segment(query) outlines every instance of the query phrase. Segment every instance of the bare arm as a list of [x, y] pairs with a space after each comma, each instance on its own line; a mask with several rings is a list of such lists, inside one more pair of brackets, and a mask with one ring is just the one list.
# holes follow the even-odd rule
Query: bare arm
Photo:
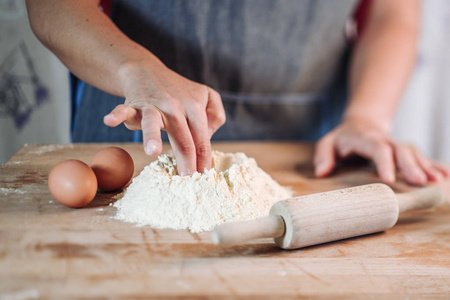
[[330, 173], [334, 167], [336, 158], [345, 157], [356, 154], [373, 160], [381, 179], [389, 184], [395, 181], [395, 172], [397, 166], [408, 181], [414, 184], [423, 184], [430, 180], [438, 180], [447, 175], [448, 171], [420, 155], [413, 147], [395, 143], [390, 140], [391, 123], [398, 103], [408, 80], [416, 58], [416, 47], [419, 23], [419, 1], [415, 0], [405, 1], [373, 0], [365, 29], [355, 46], [351, 62], [350, 73], [350, 99], [341, 124], [335, 129], [320, 140], [317, 146], [315, 159], [316, 175], [321, 177]]
[[99, 8], [99, 1], [86, 0], [78, 1], [57, 1], [47, 0], [41, 1], [27, 0], [27, 6], [31, 25], [34, 32], [41, 42], [51, 50], [75, 75], [89, 83], [107, 92], [118, 96], [125, 97], [125, 82], [121, 78], [127, 72], [126, 66], [140, 60], [145, 61], [151, 60], [155, 64], [161, 63], [150, 53], [124, 35]]
[[143, 129], [144, 145], [147, 154], [158, 155], [162, 149], [160, 129], [166, 130], [178, 161], [179, 172], [186, 175], [196, 171], [202, 172], [204, 168], [211, 168], [211, 153], [210, 136], [225, 122], [225, 115], [219, 94], [208, 87], [191, 81], [170, 70], [150, 52], [124, 35], [98, 8], [99, 2], [90, 0], [42, 0], [38, 1], [26, 0], [31, 26], [36, 35], [76, 76], [104, 91], [125, 98], [125, 105], [120, 105], [104, 118], [105, 125], [116, 126], [123, 122], [130, 130]]
[[417, 0], [403, 1], [375, 0], [372, 5], [365, 30], [355, 46], [354, 53], [352, 57], [350, 73], [350, 102], [344, 118], [363, 118], [377, 123], [387, 131], [391, 129], [391, 122], [397, 106], [414, 65], [416, 56], [416, 46], [419, 22], [419, 4]]

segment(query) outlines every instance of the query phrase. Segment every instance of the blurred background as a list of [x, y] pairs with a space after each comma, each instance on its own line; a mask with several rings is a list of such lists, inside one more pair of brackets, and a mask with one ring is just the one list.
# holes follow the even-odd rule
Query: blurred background
[[[0, 0], [0, 164], [4, 164], [24, 144], [70, 143], [70, 92], [68, 71], [34, 36], [29, 26], [24, 0]], [[450, 47], [450, 0], [422, 0], [422, 9], [421, 30], [419, 42], [419, 53], [415, 69], [401, 102], [395, 119], [393, 135], [396, 140], [411, 143], [428, 156], [434, 159], [450, 163], [450, 118], [446, 115], [450, 113], [450, 84], [450, 57], [447, 52]]]
[[30, 29], [24, 0], [0, 0], [0, 142], [0, 164], [4, 163], [21, 147], [26, 143], [33, 144], [64, 143], [70, 142], [69, 128], [70, 118], [69, 76], [67, 70], [57, 58], [39, 42]]

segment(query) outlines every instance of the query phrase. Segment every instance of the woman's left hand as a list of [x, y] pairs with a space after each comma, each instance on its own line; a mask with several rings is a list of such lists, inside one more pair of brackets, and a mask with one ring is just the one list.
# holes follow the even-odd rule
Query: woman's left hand
[[317, 177], [324, 177], [330, 174], [335, 167], [336, 159], [357, 155], [373, 161], [376, 167], [378, 173], [383, 182], [390, 184], [396, 181], [396, 168], [400, 171], [408, 182], [415, 185], [423, 185], [430, 181], [439, 181], [450, 175], [450, 169], [430, 160], [419, 153], [413, 146], [405, 144], [397, 143], [391, 140], [387, 131], [377, 125], [365, 120], [347, 119], [317, 142], [314, 158], [315, 173]]

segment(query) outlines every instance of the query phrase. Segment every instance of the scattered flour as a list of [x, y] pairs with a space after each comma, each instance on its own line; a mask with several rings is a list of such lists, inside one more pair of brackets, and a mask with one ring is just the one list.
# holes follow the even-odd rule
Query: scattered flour
[[[41, 145], [32, 150], [30, 150], [29, 154], [38, 154], [38, 155], [46, 153], [69, 148], [70, 149], [74, 148], [73, 144], [67, 144], [59, 145], [55, 144], [51, 144], [49, 145]], [[28, 144], [24, 145], [27, 146], [27, 145]]]
[[0, 295], [0, 300], [21, 300], [36, 299], [40, 298], [40, 294], [38, 290], [32, 289], [27, 289], [29, 290], [24, 290], [16, 292], [10, 293], [5, 293]]
[[179, 176], [177, 172], [176, 161], [173, 155], [160, 155], [157, 160], [146, 166], [139, 176], [135, 177], [130, 185], [114, 205], [118, 209], [115, 218], [128, 222], [135, 223], [139, 226], [149, 225], [156, 228], [188, 229], [195, 233], [213, 229], [217, 225], [225, 222], [234, 221], [249, 220], [266, 216], [274, 203], [292, 196], [292, 191], [281, 186], [259, 167], [253, 158], [249, 158], [243, 153], [225, 153], [213, 151], [213, 168], [201, 174], [196, 172], [191, 176]]
[[26, 191], [20, 190], [21, 189], [5, 188], [0, 188], [0, 191], [5, 195], [13, 193], [16, 194], [26, 194]]

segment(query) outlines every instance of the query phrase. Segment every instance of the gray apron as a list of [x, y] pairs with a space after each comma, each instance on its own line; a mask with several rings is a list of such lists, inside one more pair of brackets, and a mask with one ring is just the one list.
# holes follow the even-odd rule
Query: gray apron
[[[345, 23], [352, 12], [357, 0], [330, 1], [326, 0], [191, 0], [138, 0], [132, 1], [118, 0], [113, 2], [111, 18], [125, 34], [151, 51], [171, 69], [190, 79], [210, 86], [221, 94], [227, 116], [227, 122], [214, 136], [212, 140], [315, 140], [333, 127], [339, 120], [345, 102], [346, 52], [347, 46], [344, 33]], [[80, 92], [80, 101], [74, 121], [73, 142], [120, 142], [141, 140], [141, 136], [128, 130], [122, 125], [116, 128], [109, 128], [102, 124], [103, 116], [125, 100], [105, 93], [87, 85]]]

